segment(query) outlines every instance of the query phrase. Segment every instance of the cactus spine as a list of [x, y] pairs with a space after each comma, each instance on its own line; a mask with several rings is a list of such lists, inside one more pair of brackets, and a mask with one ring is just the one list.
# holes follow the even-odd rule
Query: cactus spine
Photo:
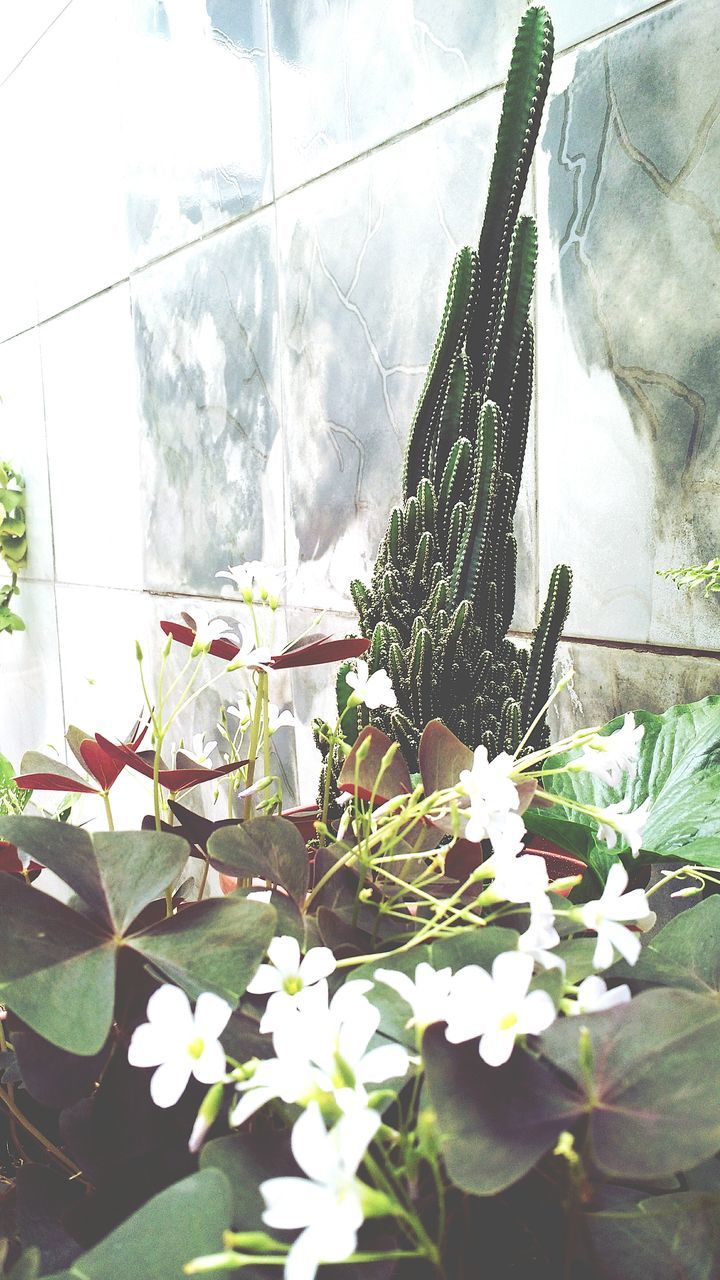
[[373, 720], [397, 738], [410, 766], [414, 768], [420, 732], [428, 719], [439, 717], [469, 746], [484, 744], [491, 756], [503, 750], [512, 752], [537, 718], [528, 742], [535, 747], [547, 741], [547, 730], [540, 712], [549, 694], [555, 648], [567, 615], [571, 578], [568, 566], [557, 566], [529, 655], [505, 637], [514, 611], [517, 550], [513, 522], [526, 446], [532, 387], [534, 344], [529, 315], [537, 251], [535, 222], [519, 212], [548, 86], [553, 53], [552, 21], [541, 6], [527, 9], [518, 32], [509, 73], [479, 246], [462, 248], [454, 261], [441, 325], [411, 429], [405, 460], [402, 505], [392, 511], [386, 535], [379, 549], [370, 587], [354, 581], [352, 592], [363, 632], [371, 640], [370, 667], [391, 671], [398, 709], [373, 713]]

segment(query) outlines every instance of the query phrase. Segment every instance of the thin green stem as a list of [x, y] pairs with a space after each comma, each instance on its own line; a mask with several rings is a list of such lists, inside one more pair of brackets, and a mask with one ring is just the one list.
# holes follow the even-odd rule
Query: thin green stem
[[109, 831], [115, 831], [109, 795], [108, 791], [103, 791], [102, 794], [108, 828]]
[[[246, 788], [253, 786], [262, 712], [262, 681], [263, 675], [267, 680], [267, 673], [259, 672], [255, 704], [249, 747], [249, 760], [246, 773]], [[252, 795], [246, 795], [244, 802], [243, 819], [248, 822], [252, 815]]]

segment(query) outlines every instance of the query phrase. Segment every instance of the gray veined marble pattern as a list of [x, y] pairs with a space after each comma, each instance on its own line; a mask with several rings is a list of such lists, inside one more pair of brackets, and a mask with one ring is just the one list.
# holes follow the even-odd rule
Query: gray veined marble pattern
[[541, 576], [556, 559], [569, 559], [576, 571], [570, 634], [715, 648], [720, 634], [720, 601], [695, 594], [690, 600], [655, 575], [659, 568], [704, 561], [720, 551], [720, 411], [718, 293], [720, 286], [720, 98], [716, 89], [720, 50], [720, 10], [714, 0], [689, 0], [657, 11], [558, 64], [538, 173], [538, 209], [547, 215], [540, 244], [539, 345]]
[[[351, 578], [368, 579], [391, 506], [399, 498], [405, 441], [442, 312], [450, 267], [457, 248], [478, 238], [500, 106], [499, 95], [491, 95], [367, 158], [281, 200], [278, 204], [283, 335], [281, 343], [288, 482], [287, 557], [291, 570], [288, 603], [347, 610]], [[515, 626], [534, 626], [536, 605], [533, 523], [532, 449], [530, 445], [525, 490], [519, 506], [520, 572]]]
[[132, 263], [135, 267], [196, 238], [271, 200], [270, 124], [266, 10], [264, 0], [133, 0], [129, 64], [133, 73], [133, 87], [128, 103], [128, 124], [133, 142], [128, 197], [128, 212]]
[[503, 80], [517, 25], [524, 6], [523, 0], [484, 0], [479, 4], [456, 0], [334, 0], [269, 0], [272, 32], [271, 75], [274, 162], [277, 191], [288, 190]]
[[219, 595], [218, 569], [252, 558], [276, 565], [283, 564], [282, 459], [277, 378], [277, 295], [273, 216], [263, 211], [143, 271], [133, 279], [133, 303], [143, 434], [142, 448], [146, 588]]

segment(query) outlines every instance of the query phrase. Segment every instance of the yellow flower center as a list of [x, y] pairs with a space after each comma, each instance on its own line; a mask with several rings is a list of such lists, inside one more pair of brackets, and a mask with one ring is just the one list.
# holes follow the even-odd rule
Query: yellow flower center
[[518, 1021], [518, 1017], [513, 1011], [503, 1016], [499, 1023], [499, 1029], [504, 1031], [510, 1029], [516, 1025]]
[[302, 979], [297, 975], [286, 977], [283, 984], [285, 992], [291, 995], [295, 995], [301, 991], [303, 987]]
[[188, 1044], [187, 1051], [191, 1058], [198, 1060], [203, 1054], [205, 1047], [204, 1041], [200, 1036]]

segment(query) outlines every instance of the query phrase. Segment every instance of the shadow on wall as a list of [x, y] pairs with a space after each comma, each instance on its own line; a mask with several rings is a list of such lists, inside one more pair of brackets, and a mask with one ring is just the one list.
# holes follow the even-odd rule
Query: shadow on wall
[[720, 479], [718, 464], [720, 385], [718, 378], [717, 299], [720, 282], [720, 204], [717, 175], [720, 164], [720, 93], [716, 90], [720, 42], [720, 13], [713, 0], [697, 0], [695, 4], [669, 8], [578, 54], [571, 85], [551, 102], [543, 148], [550, 153], [550, 228], [555, 258], [560, 262], [554, 278], [577, 354], [585, 370], [608, 370], [615, 382], [647, 457], [647, 484], [654, 487], [654, 533], [667, 541], [670, 521], [688, 550], [693, 546], [704, 560], [719, 541], [716, 511]]

